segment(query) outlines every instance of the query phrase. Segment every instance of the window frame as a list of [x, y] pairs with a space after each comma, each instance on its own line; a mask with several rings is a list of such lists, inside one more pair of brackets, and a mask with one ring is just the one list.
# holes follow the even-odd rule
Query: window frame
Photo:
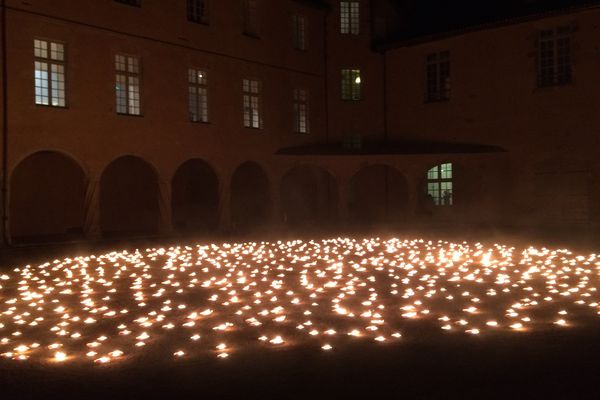
[[[58, 109], [64, 109], [68, 108], [68, 88], [67, 61], [68, 55], [66, 42], [57, 40], [39, 37], [34, 37], [33, 39], [34, 93], [34, 103], [36, 106], [57, 108]], [[37, 84], [38, 79], [36, 75], [37, 69], [37, 63], [41, 63], [46, 64], [47, 71], [46, 83], [47, 81], [47, 94], [48, 104], [38, 103]], [[62, 67], [63, 85], [63, 104], [56, 105], [52, 104], [54, 98], [53, 93], [52, 66], [58, 66]], [[47, 56], [43, 57], [36, 55], [36, 42], [41, 42], [46, 43], [46, 50]], [[52, 46], [53, 44], [62, 46], [62, 60], [52, 58]], [[60, 95], [56, 98], [60, 100]]]
[[340, 27], [339, 31], [341, 35], [351, 35], [356, 36], [360, 35], [361, 31], [360, 14], [361, 16], [361, 2], [356, 0], [343, 0], [339, 2], [340, 13], [339, 16], [339, 21]]
[[[209, 91], [209, 74], [206, 68], [189, 67], [187, 71], [188, 75], [187, 83], [188, 91], [188, 115], [190, 123], [201, 123], [206, 124], [210, 123]], [[195, 120], [192, 117], [191, 111], [192, 107], [192, 96], [195, 96], [196, 112], [199, 118]], [[202, 72], [204, 83], [198, 81], [198, 75]], [[191, 81], [192, 71], [196, 77], [196, 82]], [[191, 88], [195, 88], [195, 94], [191, 93]], [[202, 90], [206, 91], [204, 95], [200, 93]], [[204, 98], [204, 103], [200, 101], [203, 96]]]
[[440, 52], [430, 53], [426, 55], [425, 80], [425, 103], [434, 103], [451, 101], [451, 51], [442, 51]]
[[[455, 171], [455, 167], [454, 163], [446, 161], [436, 165], [428, 169], [426, 174], [427, 180], [427, 184], [426, 191], [427, 195], [431, 197], [436, 207], [451, 207], [455, 206], [454, 189]], [[450, 191], [449, 204], [446, 204], [443, 196], [443, 192], [448, 190]], [[444, 173], [449, 173], [449, 176], [444, 177]], [[444, 167], [449, 167], [449, 170], [444, 170]], [[432, 190], [432, 185], [435, 185], [435, 190]], [[432, 176], [433, 172], [437, 175]], [[449, 183], [450, 188], [447, 187]]]
[[[210, 0], [186, 0], [186, 17], [188, 22], [196, 24], [205, 25], [210, 25]], [[199, 1], [202, 1], [204, 6], [204, 13], [200, 15], [196, 15], [193, 11], [197, 11]]]
[[307, 19], [304, 15], [300, 14], [292, 14], [292, 44], [295, 50], [302, 51], [307, 51], [308, 47], [307, 24]]
[[[257, 78], [242, 78], [242, 125], [244, 129], [262, 130], [264, 127], [263, 123], [262, 108], [263, 110], [262, 99], [263, 85], [261, 80]], [[252, 105], [252, 102], [255, 98], [256, 102], [257, 118], [258, 126], [254, 125], [253, 111], [256, 108], [250, 107], [246, 108], [246, 99], [250, 100], [248, 104]], [[257, 83], [257, 90], [252, 92], [252, 84]], [[246, 124], [246, 112], [249, 112], [248, 117], [249, 125]], [[249, 91], [245, 89], [246, 80], [248, 83]]]
[[[566, 86], [573, 83], [573, 30], [571, 26], [558, 26], [550, 29], [539, 30], [537, 34], [536, 47], [536, 87], [539, 89], [554, 87]], [[550, 56], [548, 61], [545, 56], [545, 45], [550, 45], [550, 51], [546, 51]], [[567, 48], [566, 55], [560, 53], [561, 43]], [[546, 68], [550, 72], [545, 71]]]
[[246, 36], [257, 39], [260, 38], [259, 4], [259, 0], [242, 0], [242, 4], [243, 34]]
[[[143, 85], [142, 76], [143, 78], [142, 60], [141, 56], [125, 53], [120, 53], [115, 53], [113, 60], [115, 72], [115, 110], [117, 115], [123, 116], [142, 117], [143, 115], [142, 93]], [[131, 106], [131, 100], [129, 87], [130, 78], [136, 77], [138, 82], [137, 86], [138, 90], [138, 103], [137, 105], [138, 113], [134, 113], [130, 112]], [[125, 76], [125, 80], [126, 92], [125, 96], [127, 112], [119, 112], [119, 106], [118, 87], [119, 83], [118, 78], [120, 74]], [[125, 63], [126, 71], [119, 70], [117, 67], [117, 57], [120, 56], [125, 57]], [[135, 73], [128, 71], [129, 67], [129, 59], [133, 59], [137, 60], [138, 71]]]
[[[298, 88], [293, 89], [293, 132], [296, 134], [305, 135], [310, 133], [310, 93], [308, 89], [298, 87]], [[304, 121], [301, 120], [303, 116]]]
[[[340, 90], [341, 88], [340, 96], [341, 100], [347, 102], [358, 102], [363, 100], [363, 87], [362, 70], [357, 67], [348, 67], [340, 69]], [[349, 71], [350, 76], [349, 81], [345, 79], [345, 71]], [[358, 88], [358, 96], [356, 96], [356, 88]], [[356, 79], [360, 79], [357, 84]], [[348, 96], [345, 95], [347, 92]]]

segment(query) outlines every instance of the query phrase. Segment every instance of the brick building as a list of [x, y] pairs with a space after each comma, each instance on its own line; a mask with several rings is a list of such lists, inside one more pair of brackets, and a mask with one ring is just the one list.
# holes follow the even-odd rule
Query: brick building
[[289, 229], [324, 227], [422, 226], [452, 224], [466, 226], [553, 226], [592, 229], [600, 224], [599, 163], [597, 155], [600, 121], [595, 99], [600, 50], [597, 35], [600, 8], [588, 3], [548, 10], [511, 13], [501, 20], [473, 22], [443, 29], [414, 29], [407, 1], [211, 0], [100, 0], [77, 2], [66, 0], [2, 0], [2, 198], [4, 244], [189, 233], [242, 232], [263, 227]]

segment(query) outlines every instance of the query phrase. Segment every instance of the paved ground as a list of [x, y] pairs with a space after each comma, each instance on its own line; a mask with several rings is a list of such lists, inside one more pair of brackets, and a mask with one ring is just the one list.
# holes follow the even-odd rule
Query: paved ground
[[[552, 398], [561, 399], [600, 398], [600, 319], [592, 318], [578, 328], [545, 330], [507, 334], [489, 334], [479, 337], [458, 332], [450, 334], [440, 331], [438, 326], [424, 327], [396, 344], [377, 347], [370, 343], [353, 343], [329, 353], [313, 348], [239, 352], [224, 361], [209, 357], [190, 360], [162, 362], [151, 354], [125, 365], [83, 367], [61, 366], [34, 366], [7, 361], [0, 361], [0, 394], [2, 399], [114, 399], [181, 398], [222, 399], [226, 398], [293, 399], [333, 399], [354, 398], [393, 399], [506, 398], [515, 399]], [[134, 243], [111, 243], [93, 246], [78, 245], [4, 251], [1, 261], [4, 268], [66, 254], [73, 255], [110, 248], [142, 247], [153, 242], [142, 241]], [[531, 242], [594, 251], [594, 239], [565, 238], [533, 238]], [[523, 243], [523, 235], [502, 235], [491, 236], [487, 242]]]
[[178, 364], [174, 366], [159, 366], [151, 362], [127, 366], [76, 370], [68, 368], [34, 369], [4, 364], [0, 366], [0, 389], [4, 399], [49, 398], [72, 399], [117, 399], [178, 398], [223, 399], [227, 398], [292, 399], [342, 399], [346, 398], [401, 399], [444, 399], [455, 398], [472, 399], [504, 398], [517, 399], [548, 398], [565, 399], [600, 398], [600, 383], [598, 379], [600, 348], [600, 326], [584, 331], [568, 331], [480, 340], [459, 336], [438, 341], [431, 337], [418, 341], [378, 349], [356, 345], [339, 352], [325, 354], [319, 351], [289, 351], [239, 355], [226, 361], [210, 359]]

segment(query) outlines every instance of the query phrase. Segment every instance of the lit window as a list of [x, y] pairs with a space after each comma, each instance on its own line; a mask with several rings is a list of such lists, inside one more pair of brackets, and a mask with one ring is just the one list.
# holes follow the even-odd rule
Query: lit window
[[340, 1], [340, 32], [343, 34], [347, 34], [358, 35], [360, 32], [360, 1]]
[[50, 41], [34, 39], [34, 72], [35, 104], [57, 107], [66, 107], [65, 76], [65, 49], [64, 44]]
[[208, 122], [208, 89], [207, 85], [208, 81], [206, 72], [198, 69], [190, 68], [188, 71], [188, 84], [189, 106], [189, 110], [190, 120], [193, 122]]
[[450, 162], [436, 166], [429, 170], [427, 176], [428, 194], [435, 204], [439, 206], [453, 206], [453, 166]]
[[243, 0], [243, 14], [244, 30], [244, 34], [257, 37], [259, 35], [258, 28], [258, 0]]
[[293, 45], [295, 49], [300, 50], [306, 50], [306, 24], [304, 16], [294, 15], [293, 18]]
[[301, 89], [294, 89], [294, 133], [308, 133], [309, 129], [309, 116], [308, 94], [307, 90]]
[[572, 79], [571, 56], [571, 28], [558, 28], [551, 30], [547, 30], [540, 32], [538, 46], [538, 86], [541, 87], [562, 85], [570, 83]]
[[188, 20], [192, 22], [197, 23], [208, 24], [208, 0], [187, 0], [187, 16]]
[[260, 82], [256, 80], [244, 79], [243, 82], [243, 123], [245, 128], [251, 128], [260, 129], [262, 125], [260, 110]]
[[140, 84], [141, 74], [140, 61], [138, 57], [117, 54], [115, 57], [116, 81], [116, 108], [118, 114], [133, 115], [141, 115], [140, 96]]
[[426, 101], [428, 102], [445, 101], [450, 99], [450, 52], [442, 52], [440, 53], [431, 54], [427, 56], [427, 82]]
[[362, 84], [361, 73], [359, 69], [342, 69], [341, 74], [341, 96], [342, 100], [357, 101], [361, 99], [361, 91]]

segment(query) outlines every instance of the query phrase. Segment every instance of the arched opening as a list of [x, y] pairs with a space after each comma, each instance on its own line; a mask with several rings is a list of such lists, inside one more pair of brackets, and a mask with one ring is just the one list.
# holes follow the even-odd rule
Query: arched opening
[[288, 226], [295, 228], [324, 228], [332, 226], [337, 222], [338, 210], [338, 191], [336, 179], [326, 170], [315, 166], [299, 166], [293, 168], [284, 175], [281, 185], [281, 196], [283, 219]]
[[218, 225], [219, 187], [218, 177], [210, 165], [202, 160], [194, 159], [186, 162], [178, 168], [172, 182], [172, 215], [174, 228], [180, 232], [193, 233], [205, 233], [216, 229]]
[[379, 164], [366, 167], [359, 171], [351, 180], [350, 187], [348, 211], [352, 222], [356, 225], [363, 227], [370, 227], [378, 225], [392, 225], [400, 223], [406, 219], [408, 200], [408, 185], [403, 175], [395, 169], [386, 165]]
[[124, 156], [112, 162], [103, 172], [100, 183], [100, 225], [104, 236], [109, 237], [137, 236], [157, 234], [160, 221], [159, 193], [158, 180], [155, 172], [151, 165], [139, 158], [132, 156]]
[[231, 212], [233, 226], [235, 230], [243, 232], [252, 230], [268, 222], [270, 207], [270, 202], [269, 183], [267, 175], [260, 165], [253, 162], [245, 162], [236, 169], [232, 177], [231, 188]]
[[83, 226], [85, 215], [85, 202], [86, 180], [85, 174], [79, 164], [72, 159], [60, 153], [51, 151], [42, 151], [29, 156], [18, 165], [13, 172], [10, 184], [10, 230], [13, 242], [18, 243], [38, 243], [71, 240], [81, 238], [83, 234]]

